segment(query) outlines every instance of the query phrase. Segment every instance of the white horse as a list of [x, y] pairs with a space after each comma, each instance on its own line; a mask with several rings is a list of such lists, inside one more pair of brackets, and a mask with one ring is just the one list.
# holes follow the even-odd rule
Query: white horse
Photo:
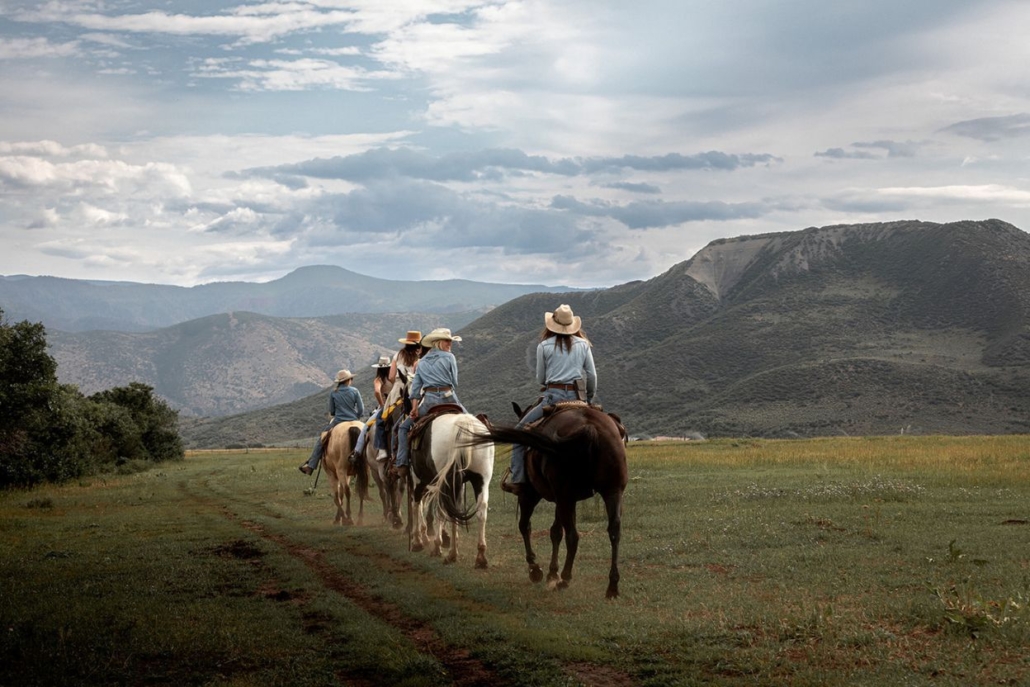
[[[413, 451], [411, 470], [413, 486], [409, 493], [409, 527], [414, 513], [415, 524], [411, 531], [413, 551], [419, 551], [427, 544], [431, 544], [430, 556], [441, 556], [443, 543], [443, 524], [445, 520], [451, 523], [450, 549], [443, 563], [454, 563], [458, 557], [457, 524], [465, 525], [478, 518], [478, 541], [475, 568], [486, 568], [486, 526], [490, 483], [493, 471], [495, 450], [493, 444], [470, 445], [471, 436], [486, 434], [486, 427], [479, 419], [468, 413], [441, 414], [432, 420], [430, 453], [431, 463], [422, 462]], [[475, 501], [468, 509], [461, 505], [465, 484], [471, 485]], [[427, 537], [427, 512], [432, 522], [431, 531]]]

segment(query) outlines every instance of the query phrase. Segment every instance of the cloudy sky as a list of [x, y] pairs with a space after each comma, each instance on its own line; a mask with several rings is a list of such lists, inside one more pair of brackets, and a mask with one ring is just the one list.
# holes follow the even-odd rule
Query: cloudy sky
[[273, 0], [251, 3], [214, 0], [0, 0], [0, 273], [187, 285], [228, 280], [267, 281], [306, 264], [334, 264], [377, 277], [605, 286], [652, 277], [689, 258], [712, 239], [836, 224], [912, 219], [941, 222], [995, 217], [1030, 230], [1030, 4], [1023, 0], [410, 0]]

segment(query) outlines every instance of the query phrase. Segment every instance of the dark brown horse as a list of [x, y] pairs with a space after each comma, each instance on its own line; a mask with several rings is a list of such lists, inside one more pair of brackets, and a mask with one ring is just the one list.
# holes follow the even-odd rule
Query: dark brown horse
[[[628, 471], [624, 440], [625, 432], [617, 418], [585, 403], [560, 404], [536, 425], [525, 428], [490, 426], [486, 437], [477, 440], [526, 446], [526, 471], [528, 479], [519, 496], [520, 517], [519, 528], [524, 542], [530, 578], [535, 583], [544, 578], [531, 545], [531, 516], [542, 498], [555, 503], [555, 519], [550, 530], [552, 553], [548, 577], [559, 588], [566, 588], [570, 582], [579, 540], [576, 524], [576, 503], [599, 493], [604, 501], [608, 519], [608, 533], [611, 545], [611, 563], [606, 598], [618, 597], [619, 572], [617, 563], [620, 538], [623, 494], [628, 481]], [[558, 571], [558, 554], [563, 535], [566, 542], [566, 559], [559, 578]]]

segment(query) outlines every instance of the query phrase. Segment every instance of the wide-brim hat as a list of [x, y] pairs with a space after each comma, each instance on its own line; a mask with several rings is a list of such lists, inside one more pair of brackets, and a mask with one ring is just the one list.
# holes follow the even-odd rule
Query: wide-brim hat
[[405, 338], [397, 340], [402, 344], [412, 345], [419, 344], [422, 338], [422, 334], [420, 330], [409, 330]]
[[447, 328], [438, 328], [433, 330], [421, 339], [421, 345], [426, 348], [431, 347], [434, 342], [442, 340], [455, 341], [459, 342], [462, 340], [460, 336], [452, 335], [451, 330]]
[[335, 379], [335, 382], [339, 384], [347, 381], [353, 378], [354, 376], [348, 369], [342, 369], [337, 372]]
[[582, 321], [580, 317], [574, 315], [570, 306], [566, 304], [562, 304], [555, 311], [544, 313], [545, 325], [548, 330], [558, 334], [575, 334], [580, 331], [582, 325]]
[[380, 356], [377, 363], [370, 366], [373, 368], [383, 368], [391, 366], [391, 358], [388, 356]]

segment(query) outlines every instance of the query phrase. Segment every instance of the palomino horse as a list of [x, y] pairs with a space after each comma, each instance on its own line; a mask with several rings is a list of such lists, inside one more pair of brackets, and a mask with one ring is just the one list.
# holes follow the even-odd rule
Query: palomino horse
[[[531, 545], [531, 516], [542, 498], [555, 503], [555, 518], [550, 530], [552, 553], [548, 577], [560, 589], [569, 585], [580, 536], [576, 528], [576, 504], [599, 493], [605, 504], [611, 548], [611, 561], [606, 598], [618, 597], [619, 572], [617, 562], [620, 537], [623, 494], [628, 481], [628, 472], [624, 438], [625, 432], [617, 418], [585, 403], [573, 401], [559, 404], [537, 424], [524, 428], [492, 427], [474, 442], [518, 443], [526, 447], [526, 471], [528, 479], [519, 495], [519, 529], [523, 538], [530, 579], [538, 583], [543, 576]], [[558, 555], [563, 533], [566, 541], [566, 559], [559, 579], [558, 572]]]
[[[492, 443], [482, 441], [475, 445], [469, 442], [469, 437], [486, 434], [487, 428], [479, 419], [468, 413], [431, 412], [435, 416], [430, 422], [428, 446], [411, 449], [411, 473], [413, 482], [409, 487], [409, 531], [412, 538], [411, 550], [420, 551], [427, 543], [432, 545], [430, 555], [439, 556], [444, 543], [442, 527], [445, 520], [451, 522], [450, 549], [443, 563], [455, 563], [458, 555], [457, 524], [465, 525], [478, 518], [478, 536], [475, 568], [487, 568], [486, 527], [490, 481], [492, 477], [495, 451]], [[475, 501], [469, 508], [463, 508], [460, 502], [466, 484], [471, 484]], [[432, 521], [431, 533], [427, 538], [427, 520], [425, 510]]]
[[362, 422], [357, 420], [338, 423], [331, 429], [323, 457], [324, 469], [330, 481], [330, 487], [337, 510], [333, 524], [352, 524], [350, 498], [350, 480], [352, 476], [356, 477], [356, 485], [359, 502], [358, 523], [363, 524], [363, 503], [368, 497], [368, 467], [362, 455], [353, 466], [348, 460], [360, 434]]

